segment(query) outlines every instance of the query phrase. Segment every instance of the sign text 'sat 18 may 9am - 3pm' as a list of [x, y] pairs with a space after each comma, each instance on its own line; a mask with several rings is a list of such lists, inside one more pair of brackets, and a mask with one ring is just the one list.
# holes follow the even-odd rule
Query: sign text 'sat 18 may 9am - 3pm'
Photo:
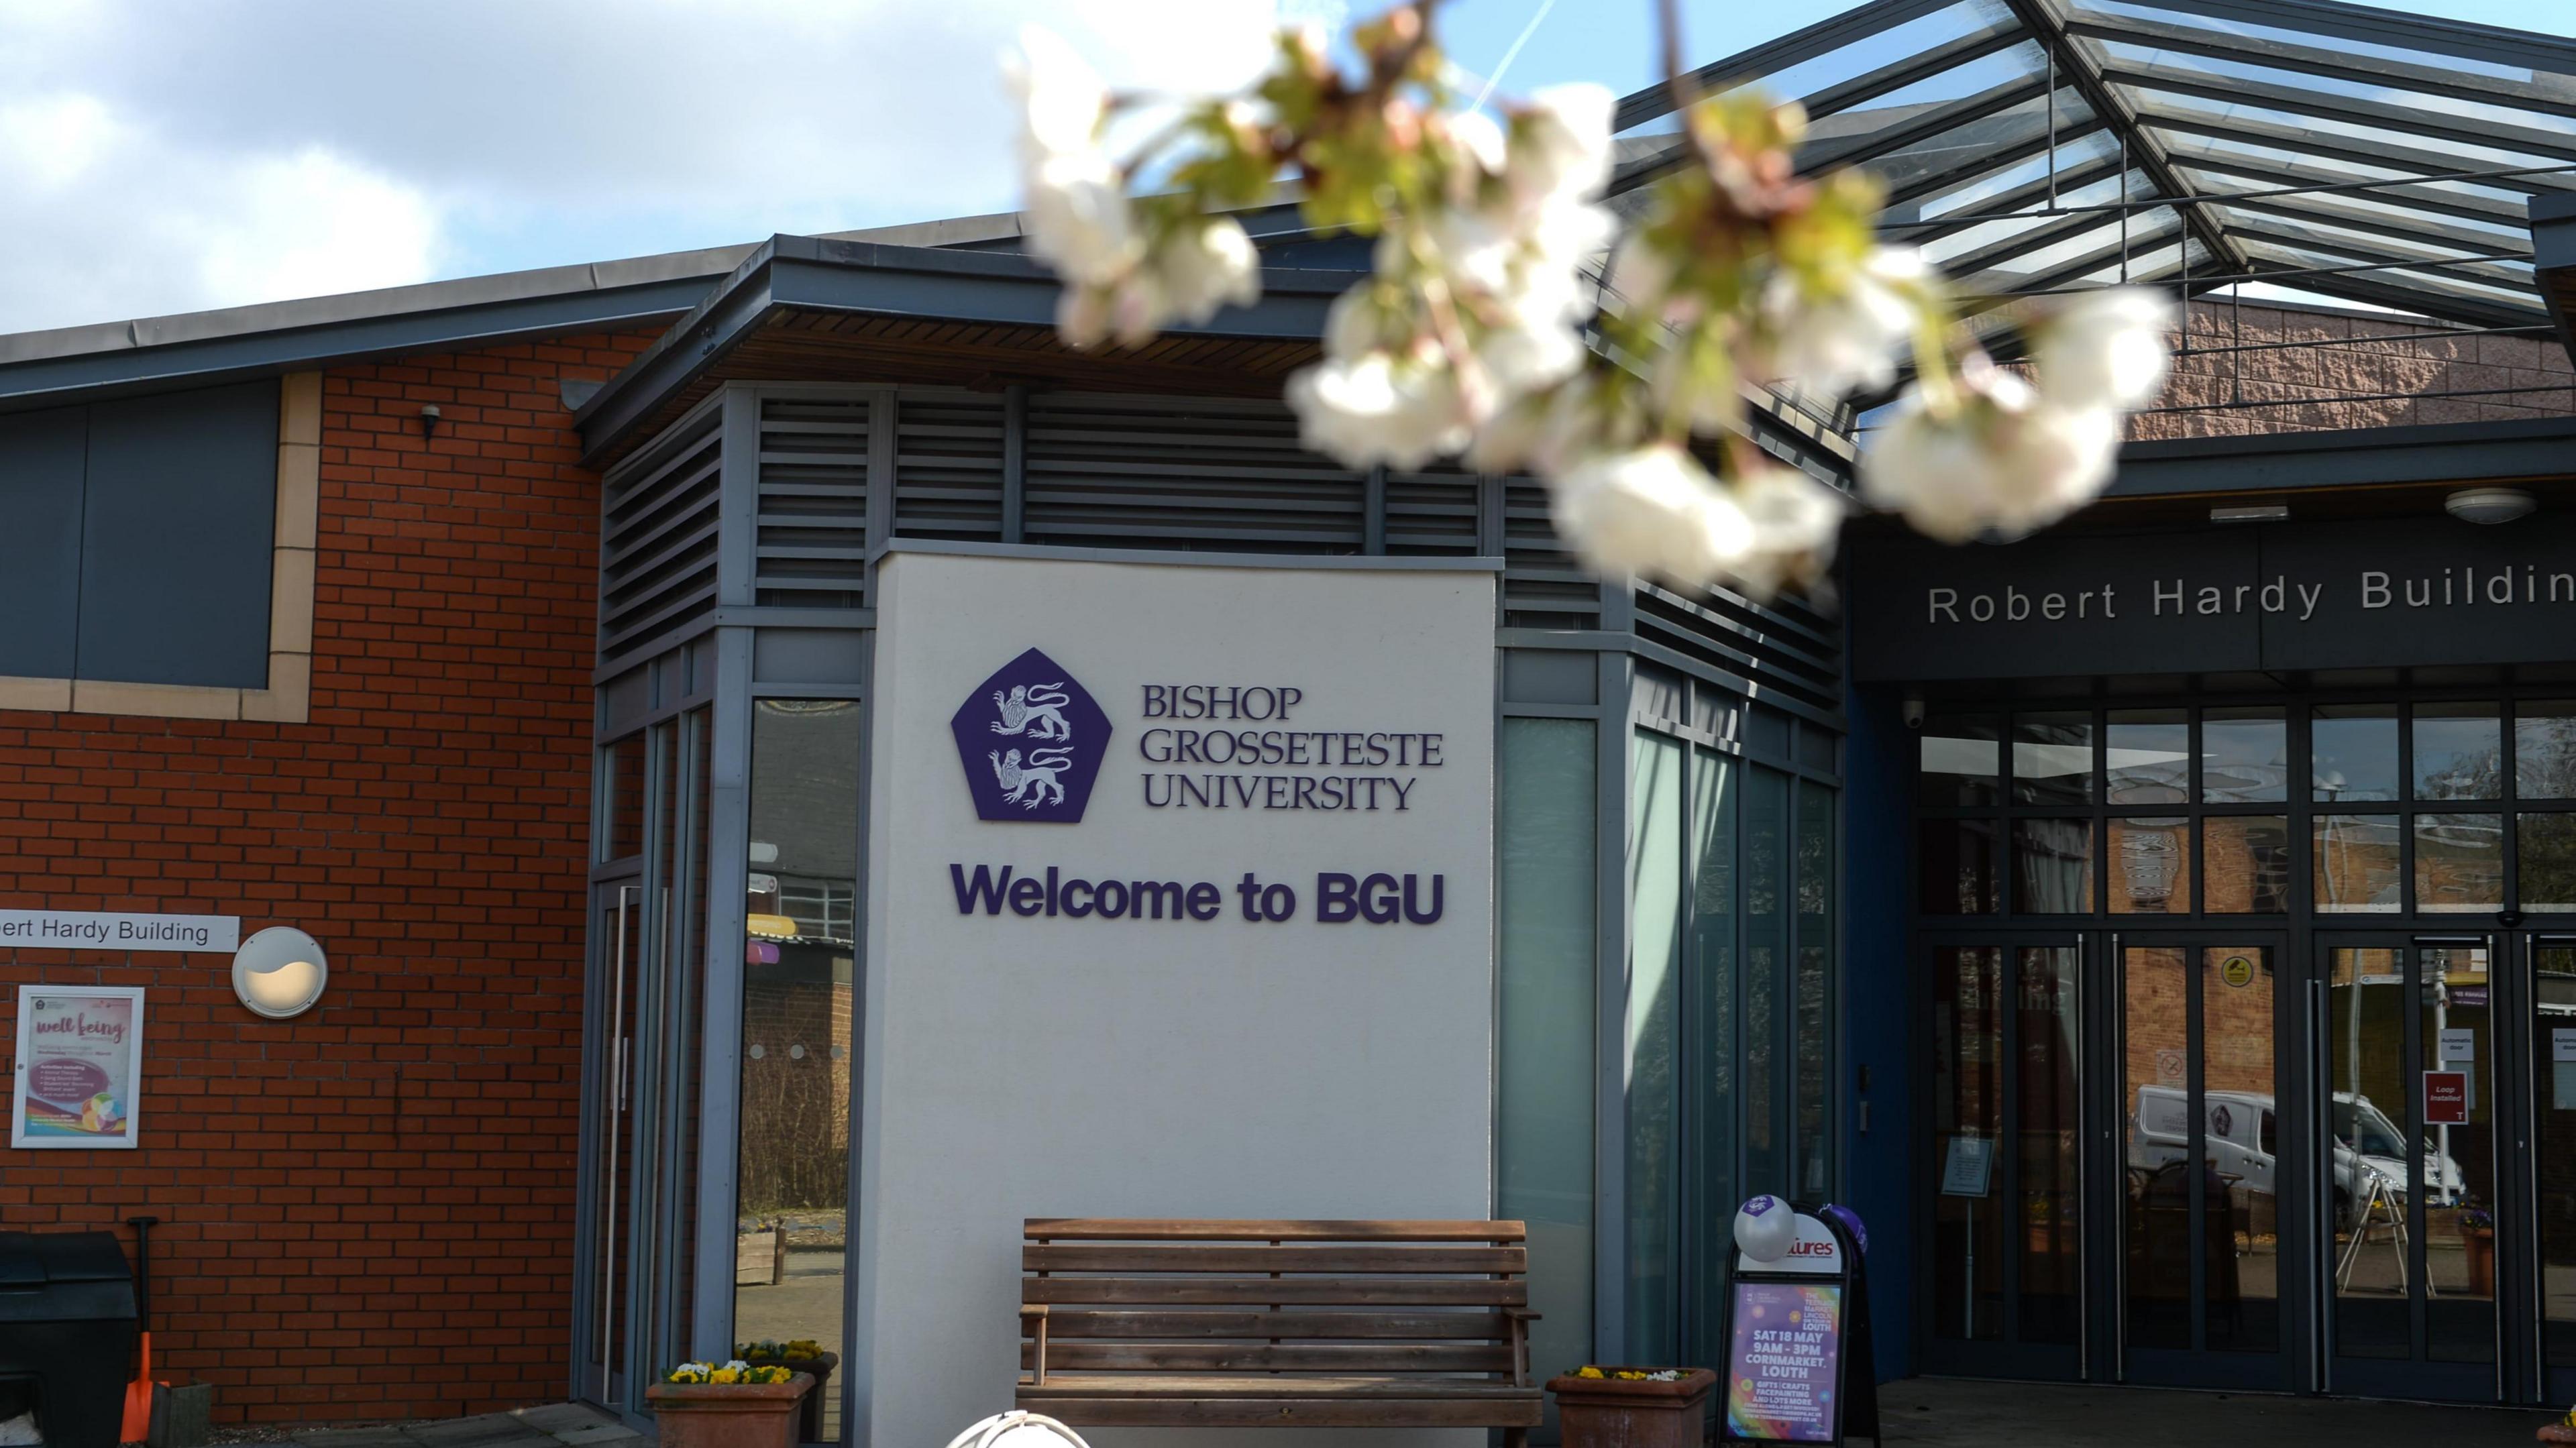
[[[1444, 734], [1427, 730], [1328, 728], [1301, 717], [1309, 692], [1299, 685], [1150, 683], [1137, 686], [1140, 759], [1141, 800], [1146, 809], [1358, 813], [1411, 811], [1423, 772], [1444, 767]], [[978, 817], [990, 822], [1080, 823], [1116, 729], [1090, 692], [1044, 653], [1031, 648], [980, 684], [950, 721]], [[1228, 892], [1242, 922], [1281, 923], [1299, 917], [1297, 886], [1246, 870], [1227, 887], [1214, 880], [1091, 878], [1052, 863], [1040, 868], [951, 862], [949, 870], [959, 913], [1047, 918], [1215, 921], [1227, 917]], [[1311, 918], [1322, 924], [1434, 924], [1445, 912], [1445, 876], [1435, 873], [1353, 869], [1315, 873]]]

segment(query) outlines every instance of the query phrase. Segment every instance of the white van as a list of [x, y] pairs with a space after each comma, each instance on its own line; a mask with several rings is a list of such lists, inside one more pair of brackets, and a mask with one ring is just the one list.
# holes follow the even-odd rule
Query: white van
[[[2269, 1093], [2211, 1091], [2204, 1094], [2207, 1123], [2206, 1148], [2211, 1169], [2260, 1195], [2276, 1195], [2277, 1124], [2274, 1097]], [[2336, 1092], [2331, 1113], [2338, 1217], [2348, 1211], [2373, 1173], [2382, 1178], [2401, 1197], [2406, 1189], [2403, 1134], [2366, 1096]], [[2181, 1087], [2140, 1086], [2130, 1129], [2129, 1164], [2134, 1169], [2153, 1169], [2187, 1159], [2189, 1114], [2187, 1092]], [[2429, 1205], [2457, 1205], [2464, 1194], [2464, 1180], [2455, 1160], [2428, 1148], [2423, 1164]]]

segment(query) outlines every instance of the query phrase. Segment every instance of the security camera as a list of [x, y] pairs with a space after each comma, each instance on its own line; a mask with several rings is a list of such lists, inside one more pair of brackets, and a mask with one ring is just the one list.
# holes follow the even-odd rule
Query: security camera
[[1903, 716], [1905, 724], [1911, 729], [1921, 729], [1925, 720], [1925, 703], [1919, 696], [1908, 696], [1903, 702]]

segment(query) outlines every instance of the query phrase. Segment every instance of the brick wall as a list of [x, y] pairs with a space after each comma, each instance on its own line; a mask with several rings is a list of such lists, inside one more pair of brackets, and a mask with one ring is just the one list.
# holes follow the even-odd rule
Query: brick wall
[[2554, 335], [2427, 336], [2423, 325], [2384, 318], [2202, 300], [2191, 306], [2188, 351], [2181, 332], [2174, 333], [2175, 368], [2159, 406], [2132, 419], [2134, 439], [2217, 436], [2495, 420], [2576, 413], [2576, 369]]
[[[0, 906], [239, 914], [245, 930], [291, 922], [330, 951], [331, 987], [317, 1011], [290, 1023], [258, 1021], [231, 998], [227, 956], [0, 950], [0, 1009], [13, 1013], [20, 982], [148, 987], [139, 1150], [7, 1152], [0, 1175], [0, 1226], [42, 1229], [106, 1226], [138, 1212], [157, 1214], [153, 1305], [160, 1376], [215, 1383], [218, 1422], [448, 1416], [563, 1396], [568, 1373], [597, 497], [556, 392], [562, 376], [605, 378], [650, 340], [642, 334], [575, 338], [344, 369], [325, 378], [311, 715], [299, 725], [0, 712]], [[434, 402], [445, 417], [425, 443], [418, 411]]]

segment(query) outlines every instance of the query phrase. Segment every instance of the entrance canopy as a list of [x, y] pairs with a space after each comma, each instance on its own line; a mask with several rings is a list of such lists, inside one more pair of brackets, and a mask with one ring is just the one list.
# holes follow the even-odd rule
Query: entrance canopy
[[[2032, 294], [2130, 280], [2272, 300], [2383, 310], [2474, 328], [2547, 328], [2551, 315], [2535, 284], [2527, 204], [2535, 197], [2576, 197], [2576, 40], [2316, 0], [1881, 0], [1698, 70], [1703, 90], [1749, 85], [1804, 103], [1813, 124], [1801, 161], [1810, 170], [1860, 164], [1889, 185], [1888, 238], [1918, 244], [1965, 289], [1992, 296]], [[1626, 98], [1618, 116], [1628, 186], [1657, 172], [1674, 157], [1671, 97], [1659, 86]]]

